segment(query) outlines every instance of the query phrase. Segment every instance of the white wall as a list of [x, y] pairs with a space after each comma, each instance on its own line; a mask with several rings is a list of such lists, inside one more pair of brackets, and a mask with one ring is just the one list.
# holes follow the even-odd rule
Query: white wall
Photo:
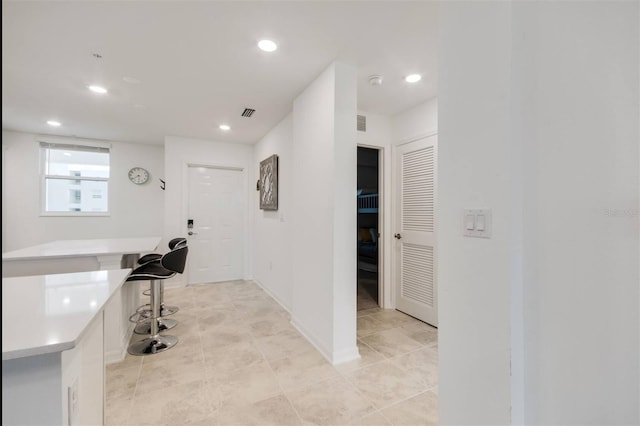
[[392, 140], [391, 131], [392, 122], [389, 116], [369, 112], [362, 110], [358, 110], [357, 114], [366, 117], [366, 131], [357, 131], [357, 141], [359, 145], [368, 146], [382, 147], [390, 145]]
[[331, 360], [335, 363], [348, 361], [359, 357], [356, 339], [357, 252], [357, 241], [353, 238], [357, 233], [357, 200], [356, 196], [357, 186], [357, 91], [356, 70], [353, 66], [337, 62], [334, 65], [334, 101], [333, 136], [334, 140], [332, 169], [333, 175], [333, 274], [333, 350]]
[[638, 2], [611, 2], [557, 2], [521, 4], [514, 7], [513, 27], [522, 28], [526, 37], [514, 37], [514, 61], [524, 81], [531, 82], [516, 99], [525, 105], [520, 135], [523, 139], [524, 241], [525, 422], [533, 424], [639, 424], [640, 355], [638, 337], [640, 325], [638, 297], [640, 282], [639, 274], [638, 155], [640, 140], [638, 126], [640, 115], [638, 91], [640, 82], [638, 49], [639, 37]]
[[384, 291], [382, 302], [384, 308], [395, 308], [394, 279], [392, 275], [393, 251], [396, 243], [394, 238], [395, 228], [392, 211], [395, 198], [395, 190], [392, 177], [394, 156], [394, 146], [413, 140], [426, 135], [437, 133], [437, 116], [438, 108], [437, 99], [431, 99], [425, 102], [393, 116], [387, 116], [359, 110], [358, 114], [367, 117], [367, 127], [366, 132], [357, 131], [357, 137], [358, 145], [380, 148], [384, 157], [380, 165], [382, 176], [382, 183], [381, 187], [382, 199], [380, 203], [384, 212], [382, 226], [380, 230], [380, 249], [383, 254], [382, 277], [384, 284]]
[[[60, 239], [80, 239], [122, 237], [137, 237], [162, 235], [164, 200], [164, 192], [160, 189], [158, 179], [164, 175], [163, 150], [161, 146], [137, 144], [121, 142], [111, 142], [111, 175], [109, 185], [110, 217], [41, 217], [41, 188], [39, 143], [36, 135], [9, 131], [2, 131], [3, 146], [6, 147], [3, 171], [3, 200], [4, 250], [9, 251]], [[151, 174], [151, 181], [144, 185], [135, 185], [128, 180], [128, 170], [136, 165], [146, 168]]]
[[[440, 9], [439, 173], [440, 397], [441, 424], [639, 424], [639, 247], [638, 199], [639, 195], [638, 2], [445, 2]], [[462, 208], [484, 207], [493, 208], [493, 237], [486, 240], [461, 237]]]
[[292, 322], [331, 362], [342, 362], [357, 357], [356, 334], [356, 240], [356, 168], [357, 164], [356, 135], [356, 89], [355, 71], [352, 67], [341, 63], [334, 63], [295, 99], [293, 110], [293, 136], [292, 239], [293, 288], [292, 309]]
[[[278, 155], [278, 211], [259, 210], [257, 202], [253, 210], [254, 230], [253, 245], [253, 273], [254, 279], [288, 310], [291, 311], [293, 286], [291, 258], [293, 248], [291, 243], [292, 203], [292, 188], [294, 179], [292, 157], [292, 113], [285, 118], [254, 146], [253, 165], [255, 176], [259, 175], [259, 162], [274, 154]], [[258, 192], [254, 189], [252, 195], [257, 196]]]
[[438, 102], [436, 97], [400, 113], [392, 117], [391, 129], [394, 144], [399, 144], [432, 134], [437, 133], [438, 129]]
[[[255, 191], [255, 166], [253, 162], [253, 150], [251, 146], [238, 144], [171, 136], [166, 136], [165, 141], [165, 169], [166, 180], [164, 237], [167, 241], [177, 236], [186, 236], [187, 230], [186, 223], [187, 169], [188, 164], [208, 165], [222, 167], [234, 167], [242, 169], [246, 198], [244, 224], [244, 279], [252, 279], [252, 238], [253, 226], [252, 213], [257, 201], [257, 191]], [[185, 274], [181, 274], [172, 279], [169, 285], [183, 285], [187, 283], [187, 270]]]
[[[438, 236], [439, 334], [440, 420], [442, 424], [497, 425], [510, 423], [510, 289], [509, 270], [512, 259], [509, 251], [511, 234], [511, 190], [510, 103], [509, 94], [512, 28], [510, 2], [442, 2], [440, 9], [439, 31], [438, 160], [438, 197], [436, 229]], [[492, 208], [494, 233], [490, 239], [462, 237], [463, 208]]]

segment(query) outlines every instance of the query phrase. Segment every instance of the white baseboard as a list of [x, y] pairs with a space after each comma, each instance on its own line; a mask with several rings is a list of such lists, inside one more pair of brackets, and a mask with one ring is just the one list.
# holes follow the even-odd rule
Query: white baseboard
[[358, 359], [360, 358], [359, 351], [354, 341], [354, 347], [334, 352], [326, 348], [318, 338], [301, 324], [297, 319], [293, 317], [290, 307], [285, 304], [277, 295], [265, 286], [258, 280], [254, 278], [255, 279], [251, 280], [255, 283], [283, 308], [286, 311], [291, 315], [291, 323], [303, 336], [307, 340], [317, 349], [324, 358], [334, 365]]
[[274, 293], [260, 282], [256, 279], [252, 279], [251, 281], [252, 281], [256, 284], [281, 306], [287, 313], [291, 314], [290, 308]]
[[333, 365], [355, 360], [360, 358], [359, 351], [356, 344], [354, 347], [338, 351], [332, 351], [326, 348], [315, 335], [307, 330], [297, 319], [292, 316], [291, 323], [320, 353], [328, 361]]
[[333, 364], [332, 356], [332, 352], [324, 346], [316, 336], [305, 328], [292, 314], [291, 323], [315, 348], [319, 351], [324, 358], [332, 364]]
[[357, 344], [352, 348], [347, 349], [339, 351], [333, 353], [333, 365], [335, 365], [356, 360], [361, 358]]

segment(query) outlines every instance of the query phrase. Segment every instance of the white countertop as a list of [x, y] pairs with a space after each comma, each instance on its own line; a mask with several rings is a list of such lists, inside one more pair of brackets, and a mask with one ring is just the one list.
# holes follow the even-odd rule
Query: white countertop
[[58, 352], [74, 348], [88, 326], [104, 308], [106, 304], [122, 285], [130, 273], [131, 269], [108, 270], [7, 278], [2, 278], [2, 359], [7, 360], [36, 355]]
[[8, 260], [21, 260], [51, 258], [107, 255], [145, 253], [153, 252], [157, 247], [160, 241], [160, 237], [146, 237], [144, 238], [121, 238], [99, 239], [73, 240], [60, 240], [3, 253], [2, 257], [3, 261]]

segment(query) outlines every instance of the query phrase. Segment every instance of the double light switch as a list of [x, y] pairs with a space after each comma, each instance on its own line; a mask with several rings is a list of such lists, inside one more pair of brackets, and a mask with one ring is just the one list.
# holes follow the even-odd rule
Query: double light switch
[[486, 238], [491, 238], [491, 209], [464, 209], [464, 236]]

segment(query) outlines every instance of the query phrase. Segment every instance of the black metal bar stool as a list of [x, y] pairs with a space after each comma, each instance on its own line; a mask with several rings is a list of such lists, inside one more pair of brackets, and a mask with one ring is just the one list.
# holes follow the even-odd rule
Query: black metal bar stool
[[148, 355], [158, 353], [166, 350], [174, 346], [178, 343], [178, 338], [170, 335], [160, 335], [158, 320], [160, 317], [160, 289], [162, 281], [183, 272], [185, 268], [188, 249], [186, 245], [170, 251], [162, 256], [159, 261], [147, 263], [136, 268], [126, 280], [130, 281], [151, 280], [150, 304], [151, 306], [149, 337], [138, 342], [132, 343], [128, 348], [128, 352], [132, 355]]
[[[160, 331], [169, 330], [177, 325], [177, 321], [172, 319], [167, 319], [166, 317], [175, 313], [180, 309], [176, 306], [165, 306], [164, 301], [164, 282], [160, 283], [160, 315], [157, 321]], [[151, 309], [151, 304], [146, 304], [139, 307], [136, 312], [130, 317], [130, 321], [139, 323], [133, 331], [137, 334], [149, 334], [151, 327], [150, 323]], [[138, 263], [140, 266], [159, 261], [163, 255], [157, 253], [152, 253], [139, 258]], [[187, 245], [187, 238], [179, 237], [169, 241], [168, 246], [170, 251]], [[151, 287], [143, 292], [143, 294], [149, 296], [151, 292]]]

